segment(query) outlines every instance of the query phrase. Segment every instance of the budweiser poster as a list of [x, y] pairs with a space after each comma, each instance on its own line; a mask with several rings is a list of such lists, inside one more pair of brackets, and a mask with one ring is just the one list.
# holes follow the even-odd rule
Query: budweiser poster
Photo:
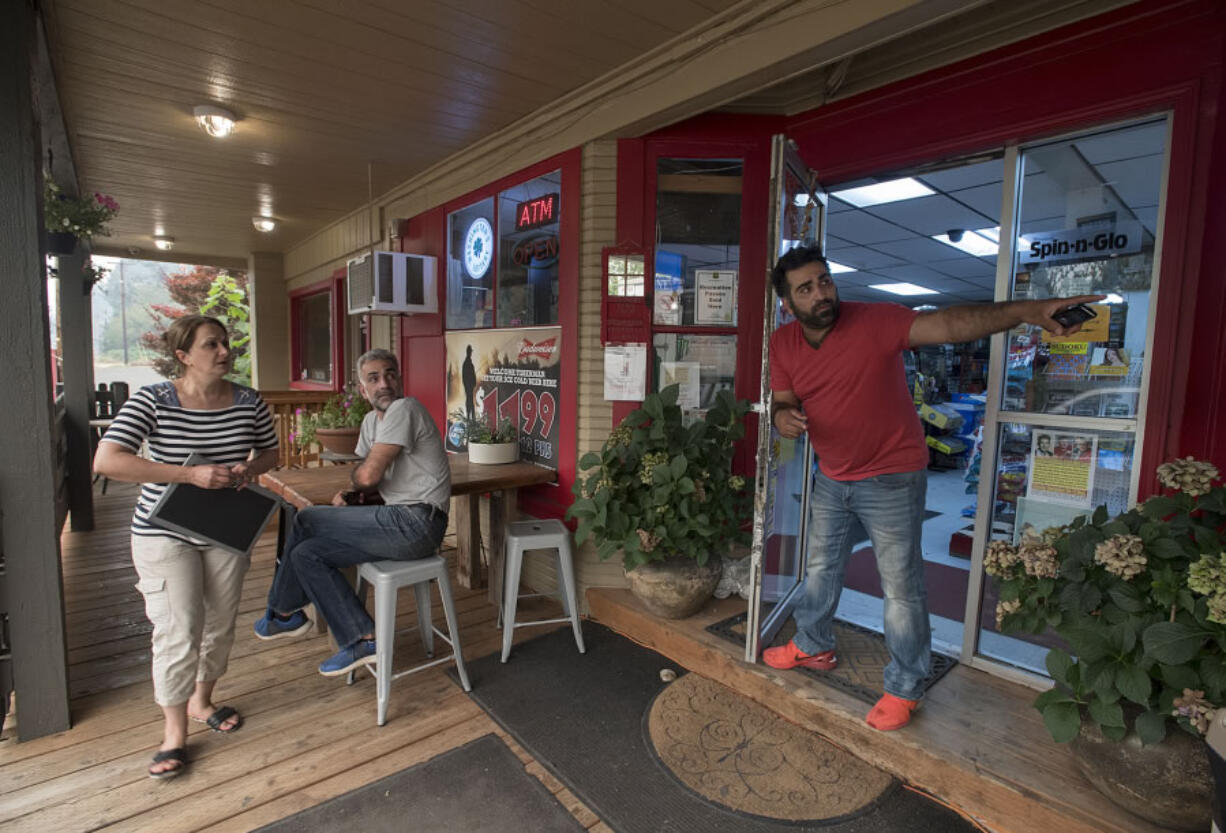
[[493, 425], [505, 417], [514, 421], [518, 430], [521, 460], [556, 469], [558, 454], [561, 327], [449, 332], [446, 336], [447, 364], [446, 394], [448, 421], [446, 443], [448, 451], [464, 451], [461, 424], [451, 416], [457, 412], [484, 417]]

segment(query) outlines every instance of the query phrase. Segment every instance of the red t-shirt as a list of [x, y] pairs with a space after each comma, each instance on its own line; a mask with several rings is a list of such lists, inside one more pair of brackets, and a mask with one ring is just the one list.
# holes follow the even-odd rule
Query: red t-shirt
[[801, 402], [808, 422], [808, 434], [823, 473], [835, 480], [859, 480], [878, 475], [921, 470], [928, 464], [928, 453], [923, 430], [906, 383], [902, 351], [909, 348], [909, 330], [917, 312], [898, 304], [842, 302], [837, 323], [817, 349], [806, 342], [800, 324], [794, 321], [773, 332], [770, 343], [771, 387], [773, 391], [792, 391]]

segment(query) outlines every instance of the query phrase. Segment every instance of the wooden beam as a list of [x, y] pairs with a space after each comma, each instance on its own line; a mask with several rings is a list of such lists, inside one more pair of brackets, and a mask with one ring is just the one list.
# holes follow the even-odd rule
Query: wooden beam
[[0, 3], [0, 206], [0, 274], [4, 274], [4, 299], [0, 312], [0, 390], [6, 393], [5, 426], [11, 439], [0, 458], [0, 547], [7, 567], [0, 590], [0, 609], [8, 613], [12, 648], [13, 677], [21, 708], [18, 736], [24, 740], [68, 729], [69, 720], [59, 542], [56, 528], [53, 429], [53, 399], [50, 378], [48, 309], [45, 270], [40, 246], [41, 180], [39, 174], [41, 159], [31, 91], [31, 56], [35, 53], [36, 23], [30, 2]]
[[93, 529], [92, 447], [89, 423], [94, 407], [94, 383], [92, 339], [92, 312], [90, 287], [86, 285], [82, 271], [88, 256], [79, 245], [74, 255], [58, 257], [57, 273], [59, 286], [60, 338], [62, 356], [67, 452], [67, 479], [71, 530], [84, 531]]

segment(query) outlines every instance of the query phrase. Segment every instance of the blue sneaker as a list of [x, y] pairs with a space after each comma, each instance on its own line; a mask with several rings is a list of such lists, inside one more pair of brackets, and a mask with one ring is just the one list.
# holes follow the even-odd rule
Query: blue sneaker
[[325, 676], [337, 676], [345, 674], [361, 666], [375, 663], [376, 642], [372, 639], [363, 639], [350, 646], [339, 651], [319, 665], [319, 673]]
[[254, 625], [255, 636], [263, 640], [268, 640], [280, 638], [297, 636], [306, 633], [310, 628], [312, 623], [301, 610], [295, 612], [287, 619], [281, 619], [276, 617], [270, 608], [265, 613]]

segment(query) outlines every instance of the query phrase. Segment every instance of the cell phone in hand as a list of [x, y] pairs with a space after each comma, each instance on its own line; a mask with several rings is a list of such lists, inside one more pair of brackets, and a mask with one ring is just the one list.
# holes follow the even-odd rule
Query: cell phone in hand
[[1097, 312], [1089, 305], [1081, 303], [1062, 309], [1050, 316], [1063, 327], [1070, 327], [1081, 324], [1097, 316]]

